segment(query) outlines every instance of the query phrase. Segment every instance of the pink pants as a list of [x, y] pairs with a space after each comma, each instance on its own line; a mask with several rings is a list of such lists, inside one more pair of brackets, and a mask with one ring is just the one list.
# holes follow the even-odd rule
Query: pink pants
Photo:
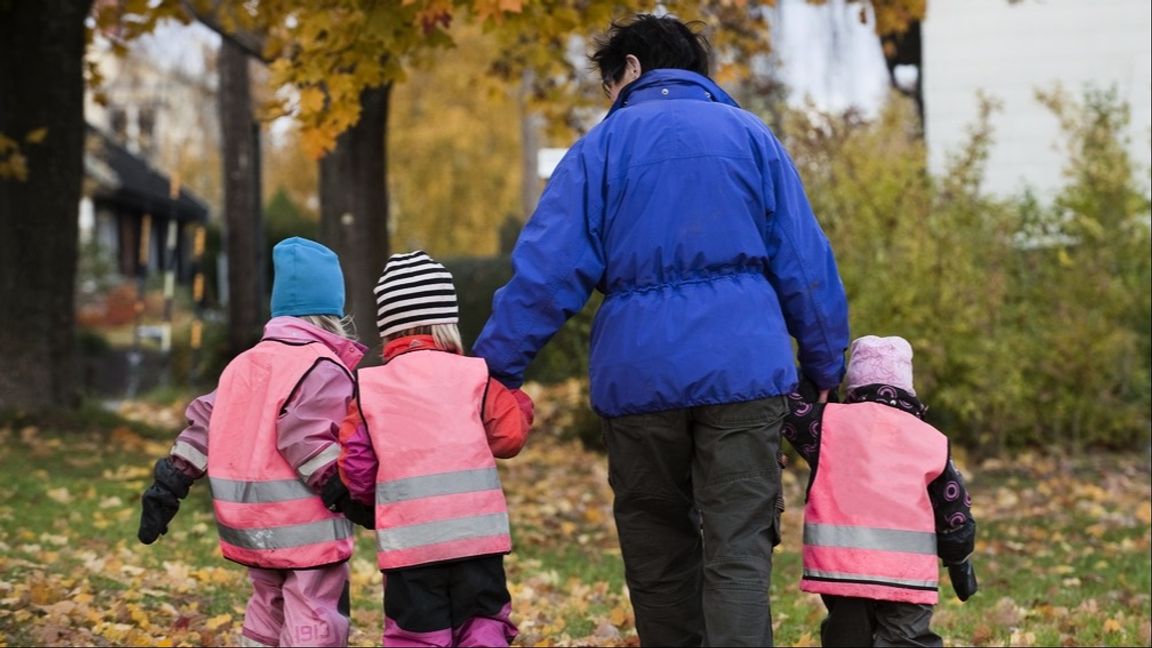
[[386, 617], [382, 645], [395, 648], [482, 647], [495, 648], [509, 646], [511, 640], [519, 633], [510, 619], [511, 605], [505, 605], [494, 617], [473, 617], [457, 628], [450, 628], [425, 632], [404, 631], [393, 619]]
[[282, 646], [347, 646], [349, 631], [349, 566], [345, 563], [310, 569], [284, 570], [249, 568], [249, 577], [253, 587], [253, 593], [248, 603], [242, 633], [247, 645]]

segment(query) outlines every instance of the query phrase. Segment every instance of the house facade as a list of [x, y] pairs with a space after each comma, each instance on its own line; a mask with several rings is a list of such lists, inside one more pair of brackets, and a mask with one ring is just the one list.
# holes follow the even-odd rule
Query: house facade
[[1063, 184], [1062, 172], [1067, 156], [1061, 149], [1064, 139], [1055, 116], [1035, 99], [1037, 90], [1050, 91], [1059, 85], [1074, 99], [1081, 99], [1087, 89], [1113, 90], [1131, 107], [1130, 150], [1135, 160], [1146, 168], [1152, 164], [1152, 150], [1149, 139], [1152, 127], [1152, 7], [1147, 0], [1016, 0], [929, 0], [923, 27], [923, 84], [925, 133], [931, 171], [939, 175], [946, 168], [948, 155], [962, 147], [969, 126], [976, 122], [979, 91], [997, 100], [1003, 106], [993, 117], [994, 139], [986, 169], [984, 188], [997, 195], [1012, 195], [1029, 188], [1043, 201], [1050, 200]]

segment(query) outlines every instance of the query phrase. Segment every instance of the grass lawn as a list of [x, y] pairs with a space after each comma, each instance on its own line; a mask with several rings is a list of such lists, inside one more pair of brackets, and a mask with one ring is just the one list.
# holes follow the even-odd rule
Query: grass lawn
[[[159, 432], [104, 416], [37, 427], [0, 422], [0, 645], [228, 645], [236, 643], [248, 592], [245, 569], [220, 558], [207, 488], [198, 483], [165, 537], [148, 547], [135, 540], [139, 495], [150, 482], [151, 462], [166, 453], [176, 428]], [[1028, 455], [961, 466], [968, 478], [980, 531], [976, 561], [982, 591], [961, 605], [945, 583], [933, 625], [949, 645], [1150, 645], [1150, 591], [1150, 479], [1148, 456], [1090, 455], [1071, 459]], [[520, 457], [502, 464], [517, 549], [507, 560], [515, 619], [521, 628], [520, 645], [633, 645], [637, 643], [613, 526], [604, 458], [549, 435], [546, 425]], [[778, 645], [817, 645], [822, 608], [818, 599], [798, 591], [803, 470], [790, 469], [785, 476], [788, 505], [783, 544], [777, 549], [771, 593]], [[370, 532], [361, 530], [353, 563], [353, 645], [379, 645], [382, 624], [380, 576], [376, 569]]]

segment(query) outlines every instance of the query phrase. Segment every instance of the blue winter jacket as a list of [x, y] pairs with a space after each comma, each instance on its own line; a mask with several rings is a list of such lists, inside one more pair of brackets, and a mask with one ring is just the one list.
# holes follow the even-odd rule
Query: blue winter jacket
[[572, 146], [556, 169], [512, 253], [513, 278], [493, 296], [493, 312], [473, 347], [475, 354], [486, 359], [493, 375], [509, 386], [520, 386], [526, 366], [563, 323], [582, 308], [594, 288], [605, 294], [591, 332], [590, 387], [593, 409], [608, 417], [709, 404], [745, 401], [792, 392], [798, 383], [791, 338], [798, 343], [800, 368], [822, 389], [840, 384], [848, 338], [847, 302], [830, 246], [814, 217], [795, 168], [779, 142], [758, 117], [742, 109], [709, 78], [684, 70], [656, 69], [624, 88], [605, 120]]

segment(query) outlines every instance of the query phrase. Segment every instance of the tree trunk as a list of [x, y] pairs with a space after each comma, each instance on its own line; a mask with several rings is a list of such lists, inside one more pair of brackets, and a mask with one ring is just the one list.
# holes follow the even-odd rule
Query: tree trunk
[[346, 293], [346, 312], [352, 313], [359, 336], [371, 345], [377, 339], [375, 298], [372, 290], [389, 255], [388, 196], [386, 180], [387, 158], [387, 124], [391, 83], [366, 90], [361, 95], [361, 114], [359, 122], [340, 136], [333, 151], [321, 159], [319, 187], [321, 220], [321, 239], [339, 255], [345, 279]]
[[[923, 80], [924, 74], [922, 32], [921, 23], [918, 19], [908, 23], [905, 31], [882, 38], [886, 63], [891, 87], [912, 99], [916, 103], [921, 133], [924, 128], [924, 113]], [[901, 65], [916, 66], [917, 74], [915, 84], [911, 87], [902, 86], [896, 81], [895, 68]]]
[[228, 269], [228, 337], [229, 351], [233, 356], [250, 347], [260, 336], [265, 311], [264, 268], [263, 258], [264, 250], [259, 199], [258, 131], [253, 116], [247, 54], [229, 40], [223, 39], [218, 60], [219, 87], [218, 96], [222, 149], [224, 230]]
[[38, 2], [0, 2], [0, 133], [20, 142], [31, 131], [48, 128], [41, 143], [22, 143], [28, 170], [27, 181], [0, 178], [0, 407], [31, 411], [51, 407], [71, 407], [77, 403], [71, 378], [74, 374], [74, 286], [78, 248], [78, 211], [83, 178], [85, 21], [91, 0], [45, 0]]

